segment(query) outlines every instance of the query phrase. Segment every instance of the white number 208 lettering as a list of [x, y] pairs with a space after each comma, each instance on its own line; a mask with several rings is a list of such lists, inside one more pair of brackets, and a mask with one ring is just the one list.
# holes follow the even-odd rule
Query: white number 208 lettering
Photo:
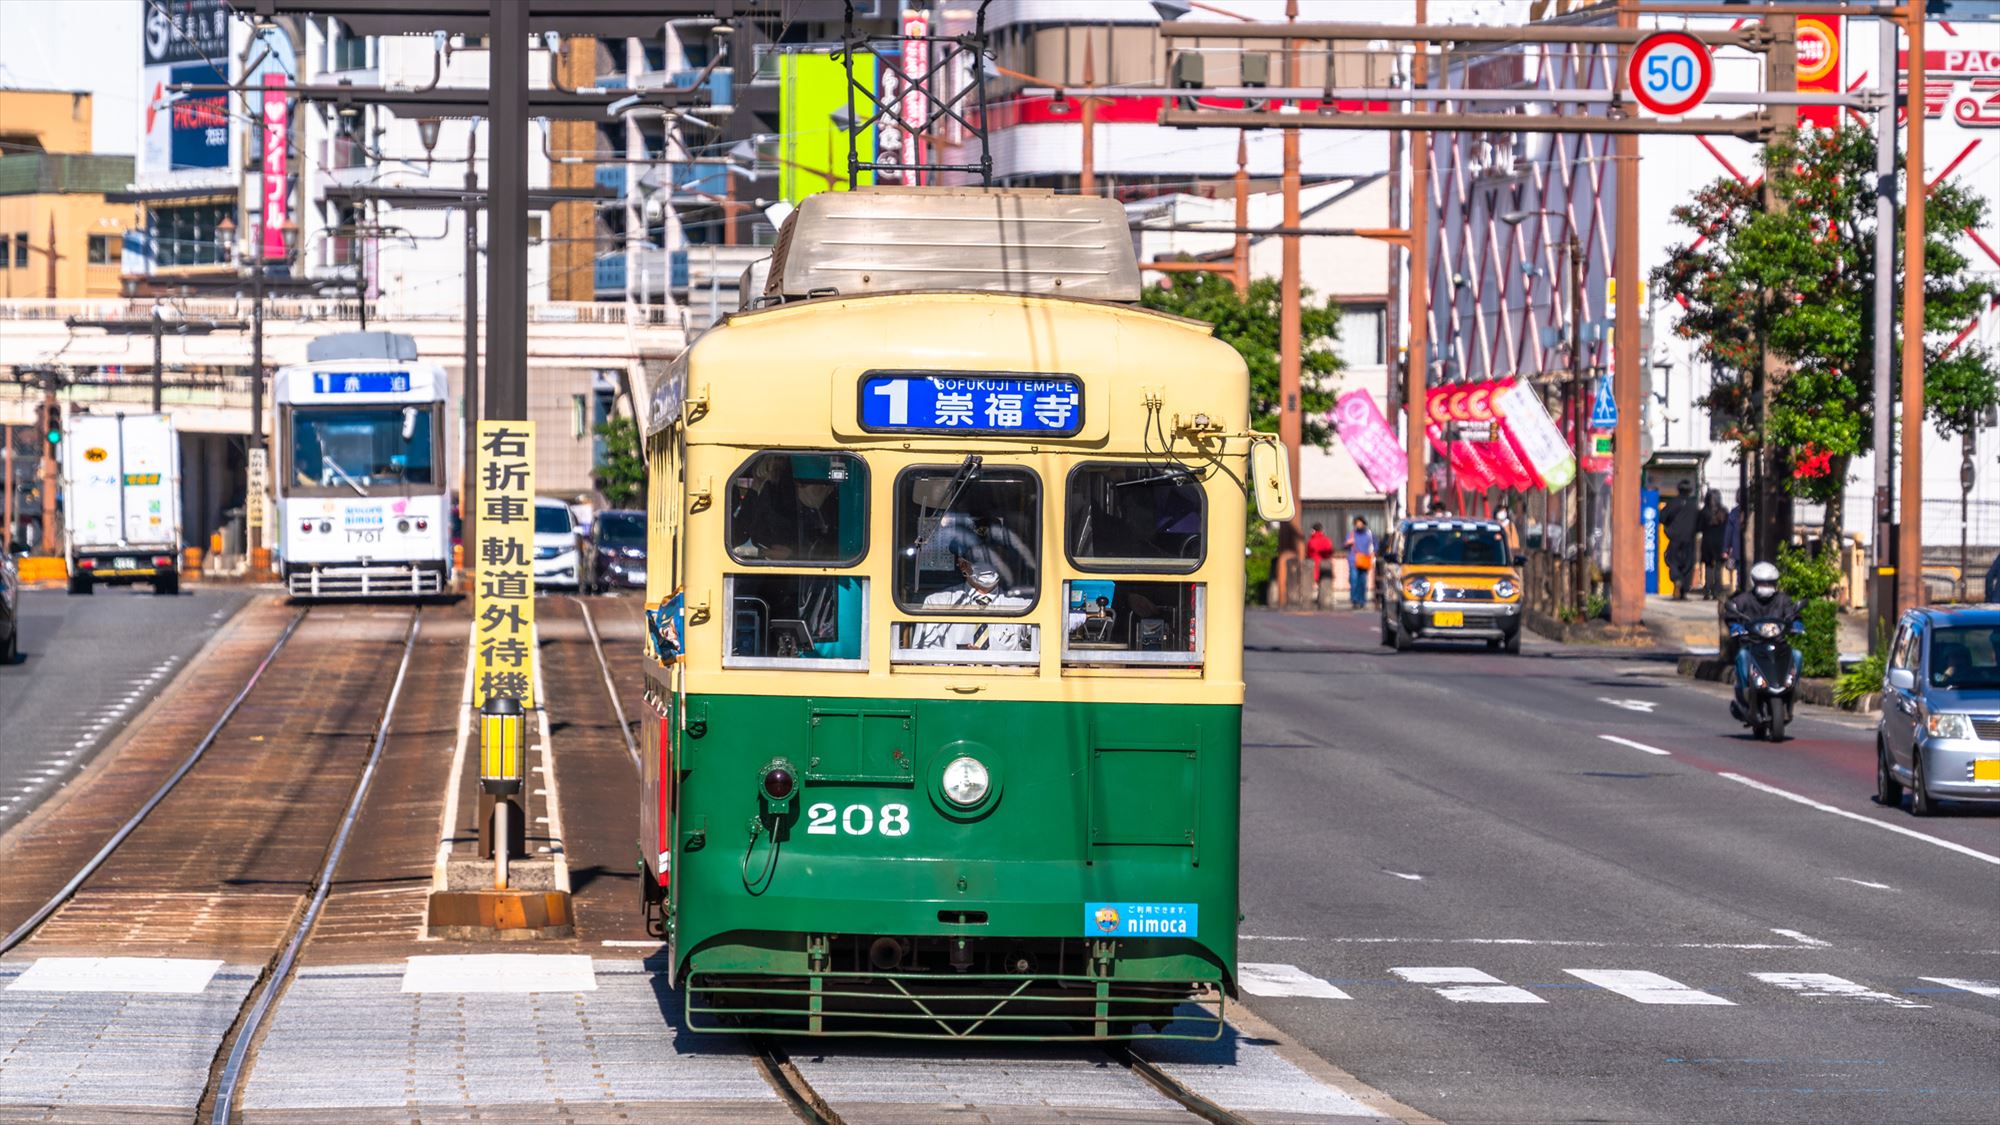
[[838, 811], [831, 803], [816, 803], [808, 807], [808, 834], [829, 835], [865, 835], [875, 831], [886, 836], [904, 836], [910, 832], [909, 811], [905, 804], [886, 804], [878, 810], [861, 804], [850, 805]]

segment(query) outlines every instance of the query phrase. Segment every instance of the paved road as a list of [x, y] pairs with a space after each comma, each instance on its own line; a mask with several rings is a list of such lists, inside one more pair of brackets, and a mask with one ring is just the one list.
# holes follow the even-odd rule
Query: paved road
[[87, 597], [72, 597], [64, 591], [36, 588], [21, 591], [21, 662], [0, 669], [0, 832], [24, 816], [85, 766], [249, 597], [239, 588], [198, 587], [174, 597], [158, 597], [147, 587], [106, 587]]
[[1872, 728], [1856, 717], [1821, 710], [1796, 722], [1796, 740], [1777, 747], [1751, 741], [1728, 717], [1723, 689], [1676, 680], [1662, 661], [1533, 646], [1520, 658], [1460, 647], [1395, 654], [1378, 646], [1372, 617], [1252, 615], [1245, 759], [1245, 962], [1268, 966], [1249, 1001], [1264, 1015], [1328, 1059], [1394, 1097], [1449, 1121], [1988, 1121], [2000, 1103], [2000, 814], [1972, 811], [1927, 821], [1873, 804]]

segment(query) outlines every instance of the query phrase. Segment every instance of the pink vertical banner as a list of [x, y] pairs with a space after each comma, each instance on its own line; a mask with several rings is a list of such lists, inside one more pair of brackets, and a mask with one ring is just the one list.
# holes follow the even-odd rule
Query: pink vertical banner
[[[930, 15], [927, 11], [904, 10], [900, 18], [902, 35], [906, 37], [902, 67], [909, 85], [900, 103], [904, 140], [903, 160], [918, 165], [927, 163], [928, 140], [926, 130], [933, 102], [930, 79], [931, 43], [916, 38], [930, 35]], [[915, 186], [922, 186], [926, 181], [921, 171], [906, 172], [903, 182]]]
[[262, 105], [263, 127], [262, 171], [263, 259], [268, 260], [285, 260], [285, 225], [288, 220], [288, 96], [283, 88], [287, 79], [282, 73], [270, 72], [264, 76], [265, 88]]
[[1377, 491], [1387, 493], [1401, 489], [1407, 479], [1407, 457], [1398, 437], [1367, 390], [1355, 389], [1337, 398], [1334, 413], [1335, 428], [1345, 447]]

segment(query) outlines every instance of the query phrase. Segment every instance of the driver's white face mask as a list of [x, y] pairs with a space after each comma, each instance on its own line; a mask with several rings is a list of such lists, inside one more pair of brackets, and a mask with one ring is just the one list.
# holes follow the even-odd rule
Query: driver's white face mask
[[968, 578], [974, 589], [974, 598], [984, 601], [990, 601], [997, 593], [1000, 576], [997, 569], [982, 567], [972, 569]]

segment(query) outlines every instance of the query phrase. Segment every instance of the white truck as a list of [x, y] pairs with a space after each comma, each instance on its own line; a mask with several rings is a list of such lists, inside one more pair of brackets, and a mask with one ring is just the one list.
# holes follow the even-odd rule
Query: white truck
[[162, 413], [71, 414], [63, 443], [62, 485], [65, 502], [65, 548], [71, 594], [89, 594], [97, 583], [126, 584], [150, 581], [156, 594], [169, 595], [178, 592], [181, 533], [179, 441], [171, 419]]

